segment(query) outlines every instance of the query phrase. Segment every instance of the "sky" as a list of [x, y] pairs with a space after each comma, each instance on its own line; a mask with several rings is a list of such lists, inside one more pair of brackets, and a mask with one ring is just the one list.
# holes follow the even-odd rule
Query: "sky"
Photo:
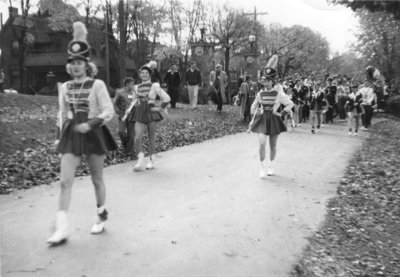
[[[295, 25], [299, 25], [306, 26], [319, 33], [326, 38], [330, 45], [331, 53], [337, 52], [342, 53], [347, 51], [349, 44], [356, 41], [355, 35], [358, 26], [358, 22], [352, 10], [343, 6], [338, 6], [328, 5], [326, 0], [236, 0], [227, 1], [234, 6], [244, 8], [247, 13], [254, 12], [254, 6], [258, 12], [266, 12], [269, 14], [263, 15], [258, 15], [257, 19], [265, 24], [278, 23], [288, 27]], [[245, 1], [246, 7], [243, 6]]]
[[[358, 24], [354, 14], [350, 9], [343, 6], [336, 6], [328, 5], [327, 0], [228, 0], [227, 2], [232, 6], [244, 9], [248, 13], [253, 13], [256, 6], [258, 12], [266, 12], [269, 14], [263, 15], [258, 15], [257, 19], [266, 24], [275, 23], [279, 23], [285, 26], [289, 27], [293, 25], [300, 25], [309, 27], [313, 30], [319, 32], [322, 36], [326, 38], [330, 45], [331, 54], [337, 52], [342, 53], [346, 52], [350, 43], [355, 42], [355, 34]], [[7, 4], [0, 1], [0, 12], [3, 13], [3, 23], [8, 14]]]

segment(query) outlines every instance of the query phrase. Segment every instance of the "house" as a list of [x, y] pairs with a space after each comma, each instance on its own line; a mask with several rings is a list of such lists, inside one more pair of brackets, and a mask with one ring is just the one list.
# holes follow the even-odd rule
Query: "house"
[[[10, 7], [9, 10], [9, 18], [1, 28], [0, 34], [1, 48], [1, 65], [6, 76], [3, 88], [13, 88], [19, 90], [23, 86], [23, 93], [34, 94], [43, 94], [56, 95], [56, 83], [68, 81], [71, 77], [66, 73], [65, 68], [67, 61], [67, 43], [72, 40], [72, 34], [64, 31], [54, 31], [49, 28], [49, 19], [48, 15], [28, 15], [29, 23], [22, 27], [13, 25], [14, 18], [18, 17], [18, 9]], [[106, 66], [107, 64], [106, 59], [107, 49], [106, 44], [107, 40], [105, 32], [99, 28], [94, 26], [87, 26], [88, 30], [88, 41], [91, 46], [91, 61], [95, 63], [99, 70], [98, 78], [105, 81], [109, 80], [109, 87], [116, 88], [120, 86], [119, 74], [118, 51], [116, 43], [113, 39], [109, 39], [108, 47], [109, 51], [109, 78], [107, 76]], [[132, 57], [126, 56], [125, 60], [127, 76], [131, 76], [135, 73], [137, 68], [135, 62]], [[23, 41], [25, 51], [21, 54], [21, 41]], [[24, 70], [22, 75], [20, 70], [21, 66]], [[25, 32], [24, 39], [19, 39]], [[21, 55], [25, 55], [23, 59], [19, 59]]]

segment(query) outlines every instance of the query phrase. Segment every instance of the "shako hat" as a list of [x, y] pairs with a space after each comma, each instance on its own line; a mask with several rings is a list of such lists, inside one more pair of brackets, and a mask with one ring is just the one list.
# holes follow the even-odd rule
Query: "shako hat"
[[265, 77], [271, 79], [275, 79], [277, 73], [278, 57], [277, 55], [273, 55], [269, 60], [266, 66], [263, 71]]
[[365, 71], [366, 73], [366, 77], [369, 81], [373, 82], [377, 81], [380, 77], [380, 73], [378, 69], [372, 66], [368, 66]]
[[68, 62], [71, 62], [72, 60], [79, 59], [86, 61], [90, 61], [90, 46], [87, 41], [87, 32], [88, 34], [86, 27], [82, 22], [78, 21], [73, 23], [73, 40], [68, 43], [67, 51], [68, 53]]
[[149, 65], [148, 64], [144, 64], [146, 65], [141, 66], [139, 70], [139, 74], [142, 70], [147, 70], [149, 73], [151, 75], [153, 71]]

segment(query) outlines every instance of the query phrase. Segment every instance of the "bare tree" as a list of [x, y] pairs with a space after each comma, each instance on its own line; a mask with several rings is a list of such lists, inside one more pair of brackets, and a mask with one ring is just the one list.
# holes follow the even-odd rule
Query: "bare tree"
[[[225, 63], [225, 70], [228, 76], [228, 80], [230, 80], [230, 75], [229, 66], [231, 50], [243, 43], [247, 41], [248, 33], [248, 29], [246, 23], [249, 23], [249, 19], [244, 15], [242, 11], [232, 8], [226, 4], [221, 8], [217, 8], [217, 15], [215, 19], [212, 24], [212, 36], [216, 39], [216, 43], [220, 45], [224, 49]], [[227, 95], [228, 99], [231, 99], [230, 94], [230, 86], [228, 86]]]
[[125, 64], [126, 50], [126, 41], [127, 43], [126, 36], [126, 30], [125, 17], [126, 19], [124, 2], [123, 0], [119, 0], [118, 7], [118, 16], [119, 20], [118, 21], [118, 25], [120, 32], [119, 55], [120, 75], [120, 83], [126, 76], [126, 68]]
[[300, 73], [305, 74], [315, 70], [323, 70], [329, 58], [329, 46], [327, 41], [319, 34], [306, 27], [300, 26], [284, 27], [279, 24], [272, 24], [268, 26], [266, 31], [262, 37], [260, 43], [264, 50], [261, 58], [265, 63], [272, 55], [276, 54], [279, 56], [278, 73], [281, 77], [287, 76], [290, 71], [296, 71]]
[[168, 10], [172, 33], [177, 47], [178, 53], [180, 53], [182, 48], [181, 43], [181, 38], [183, 25], [182, 14], [183, 9], [182, 2], [181, 2], [177, 0], [167, 0], [168, 4]]
[[204, 21], [205, 15], [205, 10], [204, 3], [200, 0], [195, 0], [191, 2], [191, 3], [188, 7], [184, 8], [184, 10], [186, 18], [186, 25], [188, 29], [188, 37], [187, 41], [189, 45], [186, 47], [186, 49], [184, 59], [184, 68], [188, 67], [187, 66], [188, 60], [188, 54], [190, 49], [189, 44], [193, 43], [196, 36], [196, 32], [199, 28], [202, 20]]

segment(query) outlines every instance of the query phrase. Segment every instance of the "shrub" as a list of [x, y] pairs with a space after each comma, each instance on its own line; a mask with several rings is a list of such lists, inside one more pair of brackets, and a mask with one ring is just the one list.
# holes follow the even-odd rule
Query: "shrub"
[[386, 101], [386, 111], [396, 116], [400, 116], [400, 95], [390, 96]]

